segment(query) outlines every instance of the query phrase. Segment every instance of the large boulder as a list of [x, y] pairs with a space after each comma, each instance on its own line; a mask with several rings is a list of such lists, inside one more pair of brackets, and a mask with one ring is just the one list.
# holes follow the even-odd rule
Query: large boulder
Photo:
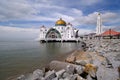
[[62, 69], [67, 69], [65, 68], [69, 65], [73, 65], [72, 66], [76, 67], [77, 65], [65, 62], [57, 61], [52, 61], [51, 63], [50, 61], [49, 68], [50, 70], [54, 70], [58, 71]]

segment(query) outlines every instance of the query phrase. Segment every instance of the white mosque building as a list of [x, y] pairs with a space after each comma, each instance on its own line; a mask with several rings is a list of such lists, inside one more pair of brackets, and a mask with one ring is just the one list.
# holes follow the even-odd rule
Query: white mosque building
[[67, 24], [64, 20], [63, 21], [61, 17], [57, 22], [56, 20], [55, 26], [50, 28], [48, 28], [44, 26], [40, 27], [40, 33], [39, 37], [40, 41], [45, 42], [78, 42], [79, 41], [77, 37], [78, 35], [78, 30], [77, 30], [72, 26], [73, 25], [69, 23]]

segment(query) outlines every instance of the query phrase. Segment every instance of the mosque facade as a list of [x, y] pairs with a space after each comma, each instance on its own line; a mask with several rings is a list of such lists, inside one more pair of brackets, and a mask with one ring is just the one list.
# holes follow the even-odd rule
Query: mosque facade
[[50, 28], [48, 28], [44, 26], [40, 27], [40, 33], [39, 37], [40, 41], [45, 42], [78, 42], [79, 40], [77, 38], [78, 34], [78, 30], [73, 27], [71, 23], [66, 23], [61, 17], [57, 22], [56, 20], [55, 26], [54, 26]]

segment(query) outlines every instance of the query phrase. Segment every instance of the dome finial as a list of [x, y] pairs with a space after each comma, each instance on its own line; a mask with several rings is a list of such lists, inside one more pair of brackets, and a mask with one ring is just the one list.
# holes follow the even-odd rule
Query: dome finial
[[59, 19], [62, 20], [62, 18]]
[[101, 15], [100, 11], [99, 13], [98, 11], [98, 15]]

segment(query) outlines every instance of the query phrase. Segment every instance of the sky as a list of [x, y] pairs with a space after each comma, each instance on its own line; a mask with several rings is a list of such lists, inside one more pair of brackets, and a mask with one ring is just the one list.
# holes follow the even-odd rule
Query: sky
[[76, 28], [80, 30], [80, 34], [88, 33], [91, 32], [95, 32], [97, 16], [97, 13], [100, 12], [102, 17], [102, 25], [104, 29], [105, 30], [111, 28], [115, 30], [120, 31], [120, 15], [119, 17], [120, 11], [120, 4], [119, 6], [120, 0], [0, 0], [0, 40], [9, 39], [33, 39], [38, 37], [39, 35], [39, 27], [43, 25], [47, 27], [53, 27], [58, 19], [61, 18], [67, 22], [67, 23], [69, 22]]

